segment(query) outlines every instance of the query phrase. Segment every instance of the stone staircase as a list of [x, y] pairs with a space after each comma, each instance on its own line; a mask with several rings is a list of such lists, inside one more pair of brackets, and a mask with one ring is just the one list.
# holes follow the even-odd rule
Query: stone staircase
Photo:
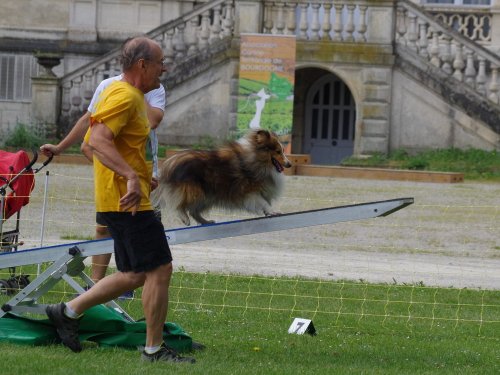
[[[310, 51], [338, 51], [353, 60], [342, 62], [348, 64], [362, 64], [363, 54], [375, 51], [381, 56], [379, 64], [398, 70], [468, 116], [469, 131], [494, 148], [500, 149], [500, 125], [497, 120], [500, 113], [500, 97], [498, 81], [500, 57], [451, 28], [408, 0], [381, 0], [376, 2], [368, 0], [266, 1], [256, 4], [256, 14], [262, 15], [263, 22], [254, 26], [256, 32], [272, 34], [291, 34], [297, 36], [298, 61]], [[244, 6], [247, 2], [231, 0], [210, 0], [177, 19], [152, 30], [148, 35], [162, 45], [170, 67], [164, 79], [169, 94], [166, 121], [169, 126], [168, 143], [190, 144], [201, 134], [217, 134], [225, 138], [235, 122], [238, 92], [239, 34], [248, 31], [249, 23]], [[60, 79], [61, 93], [60, 125], [67, 128], [84, 112], [92, 96], [92, 91], [102, 79], [120, 73], [119, 50], [113, 50], [92, 63], [82, 67]], [[371, 69], [363, 72], [362, 119], [373, 128], [381, 128], [381, 134], [390, 130], [390, 115], [379, 115], [391, 112], [391, 78], [387, 70]], [[369, 16], [374, 17], [379, 13], [383, 15], [392, 14], [393, 28], [389, 19], [387, 26], [372, 27]], [[382, 41], [381, 31], [390, 33], [391, 41]]]
[[500, 57], [479, 44], [469, 39], [450, 27], [437, 20], [433, 16], [414, 4], [406, 0], [399, 0], [397, 11], [395, 62], [395, 69], [401, 70], [415, 81], [419, 82], [452, 106], [458, 108], [475, 121], [470, 130], [475, 132], [477, 136], [489, 141], [493, 147], [499, 148], [500, 143], [500, 125], [498, 118], [500, 113], [499, 96], [498, 73], [500, 66]]

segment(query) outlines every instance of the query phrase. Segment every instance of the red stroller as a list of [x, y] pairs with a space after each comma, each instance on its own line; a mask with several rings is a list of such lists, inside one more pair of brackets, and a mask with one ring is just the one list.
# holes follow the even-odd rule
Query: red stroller
[[[34, 175], [51, 161], [52, 157], [48, 158], [39, 169], [31, 169], [38, 159], [38, 154], [34, 150], [32, 160], [30, 160], [27, 153], [21, 150], [15, 153], [9, 153], [0, 149], [0, 252], [13, 252], [17, 251], [18, 246], [23, 244], [19, 242], [19, 234], [20, 214], [22, 207], [29, 203], [30, 196], [35, 184]], [[0, 294], [12, 294], [16, 290], [24, 287], [29, 283], [28, 276], [24, 275], [15, 276], [15, 268], [10, 268], [11, 277], [8, 280], [0, 279]], [[13, 216], [16, 213], [15, 229], [4, 232], [3, 226], [7, 219]]]

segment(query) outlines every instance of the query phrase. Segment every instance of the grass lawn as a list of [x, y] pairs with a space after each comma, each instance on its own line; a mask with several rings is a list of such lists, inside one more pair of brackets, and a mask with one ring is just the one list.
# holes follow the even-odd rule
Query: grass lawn
[[[496, 374], [500, 372], [500, 315], [499, 292], [495, 291], [426, 287], [422, 285], [385, 285], [335, 281], [328, 282], [308, 279], [295, 279], [189, 273], [180, 271], [174, 274], [171, 290], [169, 320], [178, 323], [196, 340], [208, 346], [203, 352], [194, 353], [197, 364], [142, 364], [136, 350], [98, 348], [94, 343], [85, 343], [85, 351], [76, 355], [60, 345], [30, 347], [9, 343], [0, 343], [2, 366], [6, 374], [163, 374], [169, 372], [180, 374], [468, 374]], [[312, 319], [317, 331], [316, 336], [287, 334], [294, 317]], [[71, 292], [60, 284], [43, 302], [67, 300]], [[121, 303], [136, 318], [140, 318], [142, 313], [139, 299]]]
[[395, 168], [400, 169], [421, 170], [464, 173], [464, 177], [469, 180], [475, 180], [500, 181], [500, 153], [497, 151], [488, 151], [476, 149], [461, 150], [452, 148], [453, 149], [439, 149], [426, 151], [411, 155], [404, 150], [396, 150], [392, 152], [388, 156], [380, 154], [375, 154], [367, 158], [359, 158], [351, 157], [342, 161], [342, 165], [347, 166], [374, 167]]
[[[84, 352], [75, 354], [60, 345], [29, 347], [7, 342], [0, 342], [0, 356], [4, 374], [121, 374], [164, 374], [170, 372], [180, 374], [428, 374], [500, 374], [500, 291], [428, 287], [424, 285], [372, 284], [361, 282], [277, 278], [273, 277], [187, 273], [181, 270], [174, 273], [170, 295], [169, 320], [180, 324], [193, 338], [207, 346], [205, 351], [194, 354], [197, 364], [142, 364], [136, 350], [100, 348], [86, 342]], [[365, 159], [366, 166], [403, 167], [421, 169], [466, 172], [466, 179], [500, 181], [498, 153], [471, 151], [466, 155], [454, 149], [433, 155], [410, 157], [403, 154], [393, 155], [391, 161]], [[318, 332], [317, 336], [287, 334], [294, 317], [312, 319]], [[476, 205], [470, 207], [468, 186], [457, 186], [467, 199], [462, 207], [445, 208], [473, 225], [476, 218], [471, 213]], [[63, 285], [58, 285], [42, 302], [68, 301], [73, 292]], [[140, 299], [121, 303], [137, 319], [142, 317]], [[487, 228], [485, 233], [490, 233], [498, 216], [498, 210], [485, 216]], [[419, 235], [427, 233], [422, 219], [416, 221]], [[449, 220], [440, 208], [435, 214], [438, 219]], [[434, 251], [444, 246], [432, 243], [429, 247]], [[0, 305], [8, 298], [0, 294]], [[28, 266], [23, 272], [34, 273]], [[432, 217], [431, 224], [438, 221]]]

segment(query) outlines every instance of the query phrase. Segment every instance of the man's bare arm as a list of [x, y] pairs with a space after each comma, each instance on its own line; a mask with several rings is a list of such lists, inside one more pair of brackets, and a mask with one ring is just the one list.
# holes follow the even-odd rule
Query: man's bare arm
[[127, 180], [127, 192], [120, 200], [120, 206], [125, 211], [131, 208], [134, 215], [137, 210], [141, 200], [141, 193], [139, 179], [135, 172], [123, 158], [114, 145], [114, 135], [108, 127], [101, 123], [95, 123], [90, 134], [89, 145], [92, 149], [94, 155], [102, 164]]
[[91, 113], [87, 111], [85, 114], [80, 117], [71, 130], [66, 136], [63, 140], [56, 145], [50, 144], [45, 144], [40, 147], [40, 150], [45, 156], [58, 155], [74, 144], [80, 141], [84, 138], [86, 132], [89, 127], [90, 123], [90, 119]]
[[147, 107], [147, 114], [148, 120], [152, 129], [156, 129], [158, 127], [162, 120], [164, 115], [164, 111], [159, 108], [150, 106], [148, 103], [146, 103]]
[[81, 151], [87, 159], [91, 162], [93, 162], [93, 156], [92, 149], [85, 141], [83, 142], [82, 143], [80, 149]]

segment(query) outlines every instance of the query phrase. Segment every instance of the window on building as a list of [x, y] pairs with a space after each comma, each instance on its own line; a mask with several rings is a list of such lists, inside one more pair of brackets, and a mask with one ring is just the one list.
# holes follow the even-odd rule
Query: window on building
[[491, 5], [491, 0], [427, 0], [426, 3], [429, 4], [445, 4], [464, 5]]
[[0, 53], [0, 100], [7, 101], [31, 101], [31, 77], [37, 75], [39, 70], [39, 67], [34, 57], [28, 54], [8, 54]]

